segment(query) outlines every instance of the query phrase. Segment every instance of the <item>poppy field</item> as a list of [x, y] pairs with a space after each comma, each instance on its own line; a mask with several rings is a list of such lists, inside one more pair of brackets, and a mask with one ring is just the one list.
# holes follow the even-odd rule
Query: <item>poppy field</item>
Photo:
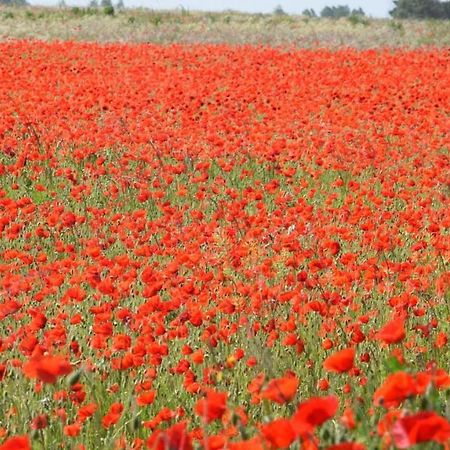
[[305, 450], [450, 449], [450, 398], [449, 193], [450, 67], [448, 50], [435, 48], [411, 50], [308, 50], [226, 45], [169, 45], [13, 41], [0, 43], [0, 449], [97, 449], [218, 450], [301, 449]]

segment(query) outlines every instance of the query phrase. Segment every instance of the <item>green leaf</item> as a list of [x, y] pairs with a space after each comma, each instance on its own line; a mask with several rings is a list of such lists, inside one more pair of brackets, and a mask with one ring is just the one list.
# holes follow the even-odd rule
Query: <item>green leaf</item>
[[398, 371], [402, 370], [403, 367], [399, 360], [394, 356], [389, 356], [386, 360], [385, 366], [387, 367], [389, 373], [394, 373]]

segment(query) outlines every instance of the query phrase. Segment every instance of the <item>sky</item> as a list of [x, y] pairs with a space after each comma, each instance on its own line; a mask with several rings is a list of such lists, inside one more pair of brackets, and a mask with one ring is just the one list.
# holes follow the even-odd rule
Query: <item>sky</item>
[[[182, 7], [189, 10], [212, 11], [222, 11], [228, 9], [246, 12], [256, 12], [269, 13], [273, 11], [277, 5], [281, 6], [285, 12], [293, 14], [300, 14], [304, 9], [313, 8], [318, 14], [325, 6], [348, 5], [351, 9], [360, 7], [364, 10], [366, 14], [375, 17], [387, 17], [389, 10], [393, 8], [393, 0], [123, 0], [126, 7], [144, 7], [154, 9], [173, 9]], [[87, 6], [90, 0], [65, 0], [66, 4], [70, 6]], [[56, 5], [59, 0], [29, 0], [30, 4], [51, 5]], [[113, 4], [118, 1], [112, 0]]]

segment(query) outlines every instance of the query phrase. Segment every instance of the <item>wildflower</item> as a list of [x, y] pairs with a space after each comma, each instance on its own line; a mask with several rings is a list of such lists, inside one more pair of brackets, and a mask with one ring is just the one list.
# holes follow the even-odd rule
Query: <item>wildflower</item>
[[59, 377], [69, 374], [72, 370], [72, 366], [65, 358], [58, 356], [37, 356], [31, 358], [23, 367], [23, 371], [26, 376], [30, 378], [36, 378], [46, 383], [55, 383]]
[[324, 361], [323, 366], [327, 371], [339, 373], [343, 372], [347, 372], [353, 368], [354, 364], [355, 352], [355, 348], [349, 348], [342, 350], [335, 353], [330, 356]]

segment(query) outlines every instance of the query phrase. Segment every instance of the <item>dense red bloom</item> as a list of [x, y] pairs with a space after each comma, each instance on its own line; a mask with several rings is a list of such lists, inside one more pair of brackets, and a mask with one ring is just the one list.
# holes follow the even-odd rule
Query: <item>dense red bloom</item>
[[80, 423], [72, 423], [74, 424], [65, 425], [63, 429], [64, 435], [71, 437], [75, 437], [79, 435], [81, 431], [81, 427], [82, 428]]
[[[143, 445], [132, 431], [142, 417], [146, 428], [155, 432], [148, 445], [182, 447], [210, 443], [216, 447], [249, 448], [285, 446], [298, 437], [303, 450], [318, 449], [332, 443], [316, 429], [330, 417], [345, 426], [349, 441], [357, 426], [379, 429], [372, 446], [390, 446], [394, 421], [409, 441], [421, 439], [431, 420], [418, 419], [412, 424], [391, 409], [410, 397], [429, 394], [437, 407], [450, 383], [450, 376], [435, 363], [448, 360], [448, 321], [445, 296], [450, 278], [445, 269], [450, 221], [447, 205], [448, 167], [448, 53], [445, 49], [338, 51], [216, 45], [176, 45], [8, 41], [0, 42], [0, 242], [0, 322], [0, 388], [12, 390], [18, 373], [34, 378], [34, 405], [43, 407], [30, 413], [30, 428], [43, 429], [47, 421], [42, 415], [48, 396], [56, 405], [47, 422], [62, 421], [62, 429], [82, 444], [97, 420], [113, 434], [118, 447]], [[4, 418], [0, 438], [22, 427], [22, 413], [14, 405], [27, 401], [26, 389], [2, 396]], [[280, 419], [277, 405], [266, 419], [267, 401], [285, 405], [301, 395], [297, 378], [280, 372], [291, 367], [304, 377], [304, 401], [291, 419]], [[71, 371], [68, 361], [56, 356], [71, 354], [78, 369], [57, 392], [44, 385]], [[339, 392], [349, 400], [338, 417], [336, 397], [308, 398], [314, 390]], [[416, 374], [394, 373], [376, 387], [371, 382], [407, 363], [417, 366]], [[389, 359], [371, 349], [372, 341], [395, 346]], [[375, 425], [372, 407], [381, 404], [390, 411]], [[194, 414], [193, 424], [204, 424], [188, 432], [179, 421]], [[168, 382], [175, 394], [169, 407], [162, 407]], [[316, 360], [323, 350], [329, 358]], [[97, 395], [104, 384], [107, 395]]]
[[186, 422], [180, 422], [173, 425], [164, 431], [158, 430], [151, 435], [147, 440], [146, 445], [148, 449], [153, 450], [191, 450], [193, 449], [191, 437], [189, 435], [186, 428]]
[[364, 450], [367, 448], [362, 444], [354, 442], [343, 442], [343, 443], [332, 445], [326, 448], [326, 450]]
[[93, 415], [98, 408], [96, 404], [95, 403], [91, 403], [86, 405], [79, 408], [77, 414], [78, 421], [83, 422], [85, 421]]
[[196, 364], [202, 364], [204, 360], [204, 354], [203, 350], [200, 349], [192, 353], [191, 356], [192, 361]]
[[378, 339], [388, 344], [392, 344], [400, 342], [404, 339], [406, 335], [404, 326], [404, 322], [405, 322], [404, 318], [393, 318], [382, 327], [377, 334], [377, 339]]
[[389, 375], [382, 385], [374, 392], [374, 402], [377, 404], [381, 404], [386, 407], [395, 406], [407, 398], [417, 394], [416, 380], [413, 376], [403, 371], [400, 371], [393, 374]]
[[270, 381], [265, 389], [263, 389], [260, 395], [263, 398], [271, 400], [279, 404], [282, 404], [291, 401], [295, 397], [299, 384], [299, 379], [295, 376], [286, 376], [281, 378], [273, 379]]
[[261, 440], [258, 436], [254, 437], [254, 438], [237, 442], [233, 442], [228, 444], [228, 448], [231, 450], [266, 450]]
[[196, 403], [195, 410], [197, 414], [201, 417], [208, 423], [221, 418], [225, 412], [227, 408], [227, 400], [228, 394], [224, 392], [220, 392], [210, 389], [209, 389], [206, 394], [205, 398], [201, 399]]
[[34, 430], [44, 429], [47, 427], [48, 423], [48, 415], [46, 414], [41, 414], [37, 416], [32, 420], [31, 428]]
[[138, 396], [136, 400], [136, 403], [140, 406], [150, 405], [154, 401], [156, 394], [156, 392], [152, 390], [143, 393]]
[[72, 370], [72, 366], [65, 358], [58, 356], [37, 356], [31, 358], [23, 367], [23, 371], [26, 376], [32, 378], [37, 378], [46, 383], [55, 383], [59, 377], [69, 374]]
[[293, 428], [291, 421], [286, 419], [278, 419], [266, 424], [261, 426], [261, 432], [264, 437], [272, 447], [277, 448], [288, 448], [293, 442], [296, 439], [297, 435]]
[[402, 417], [393, 425], [392, 432], [395, 444], [399, 448], [409, 448], [417, 444], [425, 442], [435, 442], [443, 444], [450, 442], [450, 424], [448, 420], [434, 412], [420, 412], [414, 415]]
[[31, 445], [28, 436], [15, 436], [8, 439], [2, 444], [0, 446], [0, 450], [31, 450]]
[[118, 402], [116, 402], [111, 405], [107, 413], [102, 419], [102, 424], [104, 428], [108, 428], [115, 424], [119, 421], [122, 414], [124, 408], [122, 404]]
[[354, 365], [355, 353], [355, 348], [349, 348], [336, 352], [324, 360], [323, 366], [326, 370], [339, 373], [343, 372], [347, 372], [352, 369]]
[[356, 425], [356, 423], [354, 413], [352, 408], [351, 407], [347, 407], [344, 411], [342, 416], [340, 420], [343, 425], [347, 428], [350, 429], [354, 429]]
[[291, 420], [292, 426], [294, 430], [298, 435], [302, 435], [312, 433], [314, 429], [333, 417], [337, 412], [339, 405], [337, 397], [333, 396], [329, 396], [327, 397], [314, 397], [307, 400], [299, 405], [296, 412]]
[[202, 439], [202, 443], [205, 450], [220, 450], [224, 449], [225, 446], [226, 448], [227, 441], [226, 437], [225, 437], [221, 435], [216, 435], [212, 436], [209, 436], [205, 438]]

